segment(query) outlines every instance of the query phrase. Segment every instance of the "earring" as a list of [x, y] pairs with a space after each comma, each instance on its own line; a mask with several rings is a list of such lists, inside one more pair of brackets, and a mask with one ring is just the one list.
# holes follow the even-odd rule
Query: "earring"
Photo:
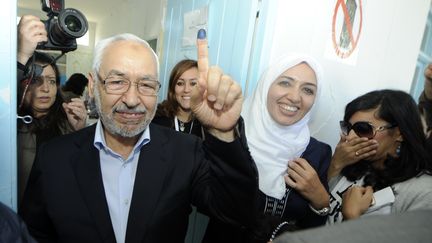
[[396, 149], [396, 154], [399, 158], [401, 151], [401, 144], [399, 144]]

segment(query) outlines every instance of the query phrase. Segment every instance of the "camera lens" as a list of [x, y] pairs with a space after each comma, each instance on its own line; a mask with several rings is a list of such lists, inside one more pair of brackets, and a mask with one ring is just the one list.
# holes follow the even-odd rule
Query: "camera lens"
[[69, 46], [74, 43], [76, 38], [82, 37], [88, 30], [88, 23], [84, 15], [79, 11], [75, 9], [70, 8], [62, 10], [59, 14], [58, 19], [52, 19], [51, 21], [49, 33], [50, 37], [50, 41], [56, 46]]
[[88, 24], [86, 19], [84, 15], [79, 11], [75, 9], [69, 8], [70, 9], [65, 9], [60, 12], [58, 18], [58, 25], [59, 31], [63, 32], [63, 34], [70, 37], [71, 38], [77, 38], [81, 37], [86, 33], [88, 28]]
[[82, 25], [80, 20], [75, 16], [74, 15], [70, 15], [65, 18], [65, 24], [66, 28], [73, 32], [78, 32], [82, 29]]

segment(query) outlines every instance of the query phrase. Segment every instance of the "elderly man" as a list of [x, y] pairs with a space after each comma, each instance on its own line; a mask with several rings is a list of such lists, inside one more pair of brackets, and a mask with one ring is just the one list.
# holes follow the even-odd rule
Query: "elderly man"
[[89, 89], [95, 100], [100, 119], [97, 124], [72, 134], [54, 140], [41, 147], [37, 155], [20, 211], [32, 235], [40, 242], [183, 242], [192, 204], [214, 217], [233, 224], [243, 225], [250, 221], [257, 184], [256, 170], [247, 150], [242, 132], [242, 124], [239, 120], [242, 102], [241, 88], [217, 67], [208, 68], [207, 43], [204, 29], [198, 33], [198, 58], [200, 77], [200, 96], [192, 99], [191, 106], [197, 117], [207, 129], [204, 141], [150, 123], [155, 113], [159, 88], [158, 58], [146, 42], [131, 34], [123, 34], [103, 40], [96, 46], [92, 72], [89, 78]]

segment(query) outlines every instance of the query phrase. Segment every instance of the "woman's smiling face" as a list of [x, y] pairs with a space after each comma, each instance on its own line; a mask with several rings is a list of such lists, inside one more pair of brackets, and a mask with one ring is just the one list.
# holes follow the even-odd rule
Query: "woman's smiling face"
[[267, 100], [267, 108], [272, 119], [281, 125], [286, 126], [292, 125], [302, 119], [311, 108], [315, 100], [317, 89], [317, 82], [315, 73], [311, 67], [303, 62], [288, 69], [275, 80], [269, 88]]
[[194, 67], [194, 68], [189, 69], [183, 73], [177, 81], [175, 87], [175, 96], [178, 103], [181, 109], [185, 111], [189, 111], [190, 109], [190, 102], [191, 96], [196, 95], [197, 95], [198, 87], [198, 69]]

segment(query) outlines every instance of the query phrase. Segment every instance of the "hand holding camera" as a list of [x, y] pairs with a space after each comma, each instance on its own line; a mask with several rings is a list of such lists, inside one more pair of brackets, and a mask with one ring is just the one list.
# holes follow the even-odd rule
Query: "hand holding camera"
[[29, 15], [26, 15], [22, 17], [18, 26], [18, 62], [25, 65], [36, 49], [51, 50], [57, 50], [65, 53], [77, 49], [76, 39], [85, 35], [88, 29], [88, 23], [85, 16], [79, 11], [72, 8], [64, 9], [64, 0], [41, 0], [42, 6], [42, 10], [46, 12], [49, 18], [48, 20], [41, 20], [37, 17]]
[[22, 17], [18, 26], [18, 48], [17, 61], [24, 65], [25, 65], [32, 56], [39, 42], [46, 42], [48, 39], [44, 23], [37, 17], [29, 15], [22, 16]]
[[54, 50], [59, 50], [65, 53], [77, 49], [76, 39], [84, 36], [88, 29], [88, 23], [86, 17], [78, 10], [71, 8], [64, 9], [64, 0], [41, 0], [43, 11], [47, 12], [49, 19], [43, 22], [48, 34], [48, 38], [47, 42], [40, 43], [37, 48], [39, 49]]

